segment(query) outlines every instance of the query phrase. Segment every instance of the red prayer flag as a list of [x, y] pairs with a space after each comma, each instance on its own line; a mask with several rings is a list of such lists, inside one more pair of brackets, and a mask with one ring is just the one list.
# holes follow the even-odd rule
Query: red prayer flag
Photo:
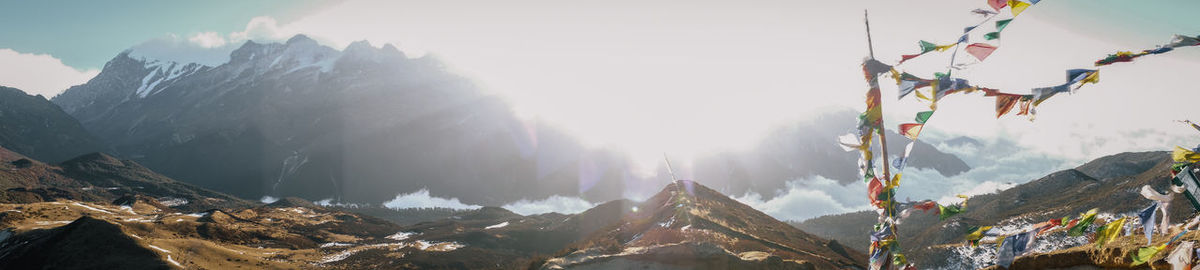
[[871, 204], [877, 207], [881, 207], [882, 203], [878, 198], [883, 191], [883, 185], [877, 177], [873, 177], [869, 184], [868, 189], [868, 194]]
[[902, 63], [906, 61], [917, 57], [923, 54], [923, 53], [921, 54], [916, 54], [902, 55], [902, 59], [898, 62], [901, 63]]
[[1032, 96], [1022, 96], [1022, 97], [1019, 103], [1020, 105], [1020, 109], [1017, 115], [1028, 115], [1030, 112], [1031, 104], [1033, 100]]
[[910, 123], [900, 124], [899, 128], [901, 134], [913, 140], [915, 140], [920, 133], [923, 127], [923, 124]]
[[965, 50], [969, 53], [974, 56], [981, 61], [988, 57], [997, 47], [990, 45], [982, 43], [975, 43], [967, 46]]
[[1008, 1], [1006, 0], [988, 0], [988, 4], [998, 12], [1000, 11], [1000, 9], [1008, 5]]
[[913, 208], [921, 210], [924, 212], [926, 212], [931, 209], [936, 209], [937, 205], [938, 204], [934, 201], [929, 201], [921, 203], [920, 203], [913, 206]]
[[1018, 102], [1022, 96], [1020, 95], [1000, 93], [996, 95], [996, 117], [999, 118], [1004, 115], [1008, 113]]

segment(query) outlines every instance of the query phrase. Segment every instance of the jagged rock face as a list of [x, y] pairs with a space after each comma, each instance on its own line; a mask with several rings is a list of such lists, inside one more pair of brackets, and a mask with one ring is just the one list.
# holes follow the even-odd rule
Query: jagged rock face
[[36, 159], [51, 162], [59, 162], [81, 154], [102, 150], [101, 144], [81, 126], [79, 122], [42, 96], [31, 96], [18, 89], [0, 86], [0, 147], [11, 149]]

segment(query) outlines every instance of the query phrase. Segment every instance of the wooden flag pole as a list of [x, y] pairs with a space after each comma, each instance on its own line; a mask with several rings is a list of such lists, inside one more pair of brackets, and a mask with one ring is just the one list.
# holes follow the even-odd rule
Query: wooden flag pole
[[[881, 156], [883, 169], [884, 183], [891, 183], [892, 179], [890, 172], [890, 167], [886, 137], [886, 128], [882, 117], [880, 116], [878, 133], [881, 149]], [[866, 30], [869, 54], [871, 60], [875, 60], [873, 50], [873, 45], [870, 32], [869, 18], [868, 11], [864, 8], [864, 22]], [[885, 269], [894, 269], [893, 258], [893, 252], [888, 249], [888, 253], [884, 260]], [[892, 237], [898, 240], [898, 228], [894, 222], [888, 222], [888, 226], [887, 230], [891, 231]], [[895, 208], [895, 202], [894, 198], [889, 198], [887, 203], [884, 207], [885, 214], [889, 214], [895, 211], [888, 211]], [[878, 87], [878, 77], [871, 77], [869, 83], [872, 88], [868, 91], [881, 91]], [[875, 105], [879, 110], [881, 116], [883, 112], [882, 105], [882, 98]], [[868, 96], [879, 96], [878, 94], [869, 92]]]

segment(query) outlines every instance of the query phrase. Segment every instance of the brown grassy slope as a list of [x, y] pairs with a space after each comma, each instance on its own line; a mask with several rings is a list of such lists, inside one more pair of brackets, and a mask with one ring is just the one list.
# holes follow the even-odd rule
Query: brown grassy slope
[[[678, 181], [669, 185], [660, 192], [638, 206], [639, 211], [629, 214], [616, 224], [612, 225], [559, 253], [560, 259], [574, 257], [579, 254], [599, 252], [595, 261], [612, 262], [607, 257], [619, 257], [623, 260], [629, 260], [672, 265], [689, 261], [713, 259], [706, 250], [719, 248], [735, 254], [746, 255], [755, 252], [764, 253], [782, 260], [793, 261], [820, 269], [834, 269], [865, 266], [866, 256], [858, 252], [847, 250], [835, 241], [828, 241], [801, 231], [752, 208], [731, 199], [709, 188], [691, 181]], [[650, 252], [631, 255], [628, 251], [680, 247], [686, 251], [681, 253], [671, 252], [672, 256], [656, 257]], [[588, 262], [572, 264], [577, 267], [586, 266]]]
[[62, 199], [96, 202], [109, 202], [126, 195], [138, 194], [157, 198], [170, 197], [185, 200], [189, 203], [174, 207], [184, 211], [201, 211], [213, 208], [229, 208], [250, 207], [256, 203], [173, 180], [150, 170], [132, 161], [118, 159], [102, 153], [87, 154], [65, 161], [58, 165], [54, 165], [33, 161], [30, 167], [17, 167], [12, 162], [25, 158], [19, 154], [0, 147], [0, 202], [16, 203], [50, 201]]

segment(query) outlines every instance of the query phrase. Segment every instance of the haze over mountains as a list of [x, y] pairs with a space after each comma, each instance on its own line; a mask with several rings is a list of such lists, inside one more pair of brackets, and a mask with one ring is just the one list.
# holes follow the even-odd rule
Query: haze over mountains
[[[502, 98], [487, 93], [468, 79], [454, 74], [432, 56], [410, 58], [389, 44], [377, 48], [363, 41], [337, 51], [300, 34], [283, 43], [247, 42], [231, 53], [229, 62], [215, 66], [157, 60], [126, 50], [112, 59], [95, 79], [67, 90], [52, 99], [116, 156], [130, 159], [173, 178], [246, 198], [298, 196], [313, 200], [378, 203], [425, 187], [433, 196], [458, 198], [471, 205], [500, 205], [522, 199], [541, 199], [553, 195], [576, 196], [595, 202], [631, 197], [646, 198], [671, 179], [661, 165], [656, 175], [639, 175], [630, 160], [619, 152], [585, 147], [570, 135], [532, 120], [518, 118]], [[728, 194], [758, 193], [770, 199], [791, 181], [817, 175], [847, 183], [856, 180], [853, 153], [845, 153], [832, 143], [834, 137], [853, 127], [853, 113], [831, 113], [814, 121], [783, 126], [752, 150], [721, 152], [694, 160], [688, 176]], [[914, 151], [927, 158], [912, 161], [912, 166], [932, 168], [948, 177], [971, 169], [963, 161], [921, 142]]]

